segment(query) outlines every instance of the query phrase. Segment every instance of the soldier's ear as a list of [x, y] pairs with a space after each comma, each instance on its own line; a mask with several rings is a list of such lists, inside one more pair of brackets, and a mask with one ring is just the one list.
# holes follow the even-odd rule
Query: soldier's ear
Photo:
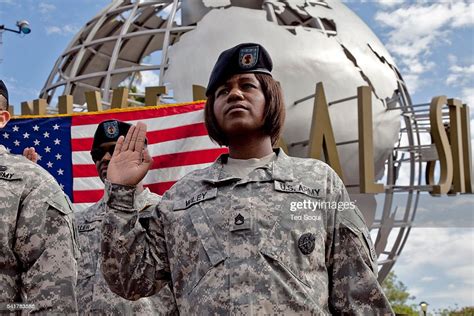
[[10, 119], [10, 113], [8, 111], [0, 110], [0, 128], [4, 128]]

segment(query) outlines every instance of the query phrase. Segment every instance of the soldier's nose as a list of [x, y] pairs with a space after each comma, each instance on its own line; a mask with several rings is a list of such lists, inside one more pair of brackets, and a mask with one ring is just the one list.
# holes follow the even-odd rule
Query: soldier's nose
[[108, 152], [107, 151], [102, 159], [103, 160], [108, 160], [110, 161], [112, 157], [112, 155]]
[[228, 98], [229, 100], [238, 99], [242, 99], [243, 97], [242, 91], [240, 89], [236, 88], [232, 88], [229, 92]]

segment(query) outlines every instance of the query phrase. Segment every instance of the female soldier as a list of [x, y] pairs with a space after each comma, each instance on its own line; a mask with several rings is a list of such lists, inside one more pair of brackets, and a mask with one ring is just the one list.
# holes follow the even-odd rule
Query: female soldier
[[109, 209], [103, 228], [103, 273], [112, 290], [130, 300], [154, 294], [166, 283], [171, 284], [180, 312], [185, 315], [232, 314], [327, 314], [331, 313], [374, 314], [392, 313], [390, 307], [376, 279], [377, 270], [375, 253], [366, 227], [360, 213], [350, 201], [342, 182], [331, 168], [318, 160], [288, 157], [282, 150], [272, 148], [279, 136], [285, 117], [283, 99], [279, 85], [271, 76], [272, 62], [267, 52], [260, 44], [244, 43], [225, 51], [220, 55], [211, 75], [206, 93], [208, 97], [205, 110], [205, 121], [210, 137], [218, 143], [229, 147], [229, 155], [220, 156], [210, 167], [192, 172], [176, 183], [163, 197], [162, 202], [156, 207], [154, 220], [147, 228], [139, 225], [137, 212], [133, 207], [134, 185], [142, 179], [151, 164], [151, 159], [143, 144], [147, 127], [141, 123], [131, 128], [125, 139], [119, 139], [108, 170]]

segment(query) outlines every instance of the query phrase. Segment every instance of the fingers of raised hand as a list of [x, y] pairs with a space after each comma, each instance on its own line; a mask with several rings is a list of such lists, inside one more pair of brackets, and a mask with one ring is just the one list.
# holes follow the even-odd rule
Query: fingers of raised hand
[[136, 133], [135, 150], [141, 153], [143, 151], [144, 147], [147, 129], [146, 125], [144, 123], [140, 122], [137, 124]]
[[34, 148], [32, 146], [31, 161], [32, 161], [36, 163], [38, 159], [38, 153], [36, 153]]
[[129, 150], [130, 145], [132, 138], [132, 136], [136, 128], [133, 124], [128, 131], [126, 136], [123, 142], [120, 153], [121, 152], [123, 152]]
[[30, 160], [31, 161], [36, 163], [38, 159], [38, 155], [35, 150], [34, 147], [26, 147], [23, 152], [23, 156]]
[[136, 144], [140, 127], [140, 121], [134, 128], [133, 133], [132, 133], [129, 145], [128, 150], [135, 151], [136, 149]]
[[146, 147], [143, 151], [143, 163], [148, 164], [148, 169], [150, 169], [153, 163], [153, 160], [149, 153], [147, 148]]
[[125, 137], [124, 136], [120, 136], [117, 141], [113, 154], [113, 157], [116, 157], [122, 151]]

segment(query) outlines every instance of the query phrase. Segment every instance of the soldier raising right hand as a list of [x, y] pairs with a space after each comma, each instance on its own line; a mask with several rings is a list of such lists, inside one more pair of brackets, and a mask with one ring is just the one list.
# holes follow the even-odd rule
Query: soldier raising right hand
[[118, 142], [108, 170], [108, 212], [104, 219], [102, 249], [104, 277], [113, 291], [129, 299], [152, 295], [167, 284], [171, 284], [180, 313], [184, 315], [313, 315], [336, 314], [377, 315], [392, 314], [392, 310], [377, 281], [376, 255], [361, 213], [350, 200], [342, 181], [329, 166], [318, 160], [289, 157], [280, 149], [273, 149], [283, 126], [285, 111], [281, 88], [271, 75], [272, 63], [270, 56], [260, 44], [245, 43], [224, 51], [219, 57], [211, 75], [206, 93], [205, 121], [210, 137], [220, 145], [228, 146], [230, 154], [221, 156], [209, 167], [192, 172], [181, 179], [166, 193], [154, 211], [154, 219], [147, 228], [139, 224], [137, 211], [133, 209], [134, 187], [143, 177], [152, 162], [143, 145], [147, 126], [140, 123]]

